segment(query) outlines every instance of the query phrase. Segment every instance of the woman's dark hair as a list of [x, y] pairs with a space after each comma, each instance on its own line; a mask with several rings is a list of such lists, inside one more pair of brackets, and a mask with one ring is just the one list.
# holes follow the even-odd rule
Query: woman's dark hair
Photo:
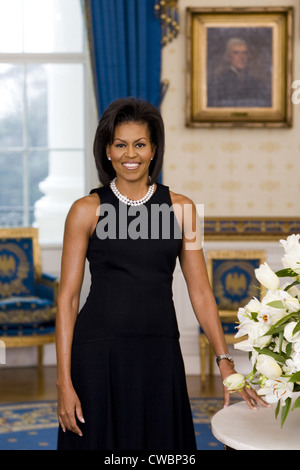
[[163, 161], [165, 143], [164, 124], [160, 113], [156, 107], [147, 101], [130, 97], [116, 100], [110, 104], [101, 117], [96, 133], [93, 147], [96, 166], [100, 182], [104, 185], [108, 185], [114, 178], [116, 174], [111, 163], [107, 158], [106, 147], [113, 143], [115, 127], [120, 124], [129, 122], [142, 123], [146, 123], [149, 129], [151, 144], [156, 145], [156, 151], [149, 168], [149, 184], [156, 183], [161, 170]]

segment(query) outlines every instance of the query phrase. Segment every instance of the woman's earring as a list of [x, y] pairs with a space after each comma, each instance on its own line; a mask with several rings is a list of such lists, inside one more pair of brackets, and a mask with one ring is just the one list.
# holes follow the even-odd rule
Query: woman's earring
[[111, 159], [112, 158], [108, 157], [108, 160], [111, 161]]

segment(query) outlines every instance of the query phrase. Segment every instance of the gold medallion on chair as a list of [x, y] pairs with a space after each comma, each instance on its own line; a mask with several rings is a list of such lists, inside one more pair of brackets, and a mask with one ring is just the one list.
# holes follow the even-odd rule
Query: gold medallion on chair
[[28, 288], [25, 286], [23, 281], [28, 278], [30, 267], [26, 254], [22, 248], [22, 247], [14, 243], [6, 243], [0, 245], [0, 297], [5, 298], [13, 295], [28, 294], [29, 292]]
[[253, 259], [247, 258], [242, 259], [215, 259], [212, 261], [213, 265], [212, 270], [212, 283], [214, 287], [214, 292], [217, 303], [220, 310], [238, 310], [241, 303], [240, 302], [246, 303], [250, 301], [252, 297], [260, 295], [258, 293], [259, 285], [254, 276], [254, 270], [260, 266], [260, 258]]

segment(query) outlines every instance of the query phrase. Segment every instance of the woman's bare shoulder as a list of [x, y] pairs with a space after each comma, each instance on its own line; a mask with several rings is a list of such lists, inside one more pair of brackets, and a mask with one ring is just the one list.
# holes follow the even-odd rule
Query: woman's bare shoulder
[[89, 232], [91, 232], [99, 215], [99, 207], [100, 203], [99, 196], [95, 193], [82, 197], [74, 201], [69, 211], [67, 218], [67, 223], [73, 225], [80, 225], [81, 228], [85, 227]]
[[170, 195], [173, 206], [175, 204], [181, 205], [182, 206], [186, 204], [190, 204], [194, 205], [193, 201], [191, 199], [184, 195], [183, 194], [175, 193], [174, 192], [170, 190]]
[[70, 212], [79, 214], [85, 212], [90, 212], [95, 214], [95, 212], [99, 206], [100, 203], [99, 196], [95, 193], [88, 195], [80, 198], [74, 201], [70, 209]]

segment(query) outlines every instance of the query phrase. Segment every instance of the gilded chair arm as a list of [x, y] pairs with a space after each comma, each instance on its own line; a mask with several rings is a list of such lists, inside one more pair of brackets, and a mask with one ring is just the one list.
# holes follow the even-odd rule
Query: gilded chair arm
[[35, 292], [38, 297], [42, 297], [53, 301], [54, 304], [58, 303], [57, 302], [59, 283], [59, 279], [54, 276], [50, 274], [44, 273], [42, 273], [40, 277], [37, 280], [35, 284]]

